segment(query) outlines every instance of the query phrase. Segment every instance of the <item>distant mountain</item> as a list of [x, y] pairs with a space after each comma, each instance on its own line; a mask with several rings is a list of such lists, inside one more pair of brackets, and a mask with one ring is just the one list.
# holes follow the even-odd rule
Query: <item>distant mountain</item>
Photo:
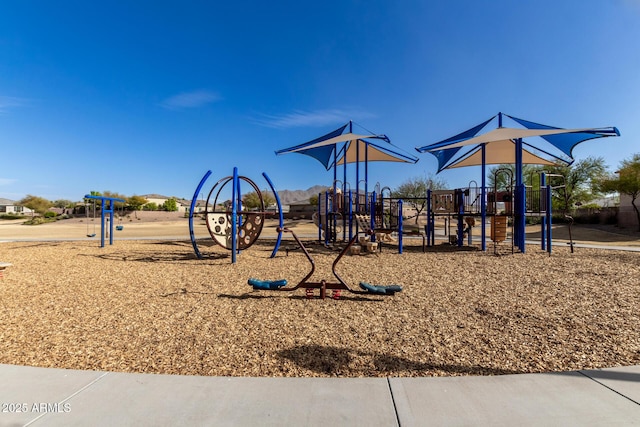
[[298, 203], [308, 203], [310, 197], [318, 194], [327, 190], [327, 186], [320, 185], [316, 185], [306, 190], [284, 190], [278, 191], [279, 196], [283, 205], [286, 205]]

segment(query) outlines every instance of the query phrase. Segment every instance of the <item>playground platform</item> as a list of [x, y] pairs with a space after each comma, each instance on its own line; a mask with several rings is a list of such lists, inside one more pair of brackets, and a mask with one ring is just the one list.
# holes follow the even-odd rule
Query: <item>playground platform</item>
[[283, 425], [326, 426], [420, 426], [425, 425], [524, 426], [549, 425], [576, 426], [640, 425], [640, 366], [553, 373], [467, 377], [390, 378], [284, 378], [210, 377], [122, 373], [55, 369], [8, 365], [0, 365], [0, 426], [198, 426], [207, 425], [226, 426]]

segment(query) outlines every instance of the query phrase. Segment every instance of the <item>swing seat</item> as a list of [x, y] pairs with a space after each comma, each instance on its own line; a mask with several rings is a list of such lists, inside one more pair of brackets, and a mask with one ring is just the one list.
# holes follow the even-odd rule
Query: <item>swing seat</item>
[[248, 284], [252, 286], [254, 290], [276, 290], [288, 284], [286, 279], [267, 281], [269, 280], [261, 280], [253, 278], [248, 279]]
[[393, 295], [397, 292], [402, 291], [402, 287], [398, 285], [388, 285], [384, 286], [378, 285], [373, 285], [369, 283], [365, 282], [360, 282], [360, 288], [369, 292], [369, 293], [381, 295]]
[[116, 230], [121, 231], [123, 230], [124, 226], [122, 225], [117, 225], [116, 228]]
[[87, 234], [87, 237], [94, 237], [97, 235], [94, 233], [90, 234]]

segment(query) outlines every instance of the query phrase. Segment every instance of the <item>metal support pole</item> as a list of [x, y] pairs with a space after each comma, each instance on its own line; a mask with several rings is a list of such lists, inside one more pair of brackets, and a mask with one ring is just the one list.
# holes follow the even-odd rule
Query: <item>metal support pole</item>
[[[545, 215], [541, 217], [541, 237], [540, 235], [541, 243], [541, 250], [546, 250], [546, 236], [547, 216], [546, 214], [549, 209], [548, 205], [545, 210]], [[540, 177], [540, 191], [546, 187], [546, 174], [541, 172]], [[545, 203], [547, 203], [547, 197], [545, 197]], [[539, 196], [542, 197], [542, 194]]]
[[547, 184], [547, 210], [546, 214], [547, 222], [546, 226], [547, 238], [547, 250], [550, 256], [551, 255], [552, 249], [552, 204], [551, 206], [552, 201], [551, 186]]
[[481, 195], [481, 250], [486, 252], [486, 144], [483, 144], [481, 149], [482, 163]]
[[233, 170], [232, 195], [232, 219], [231, 217], [232, 235], [231, 237], [232, 241], [232, 263], [235, 264], [236, 262], [237, 248], [237, 199], [236, 201], [237, 196], [236, 192], [238, 187], [238, 171], [236, 166]]
[[398, 199], [398, 216], [399, 214], [398, 223], [398, 238], [399, 250], [399, 254], [403, 254], [403, 202], [401, 198], [399, 201]]
[[425, 231], [427, 242], [427, 246], [431, 246], [431, 238], [430, 238], [432, 231], [433, 224], [432, 219], [431, 193], [431, 189], [427, 190], [427, 203], [426, 210], [427, 218], [427, 222], [425, 226]]

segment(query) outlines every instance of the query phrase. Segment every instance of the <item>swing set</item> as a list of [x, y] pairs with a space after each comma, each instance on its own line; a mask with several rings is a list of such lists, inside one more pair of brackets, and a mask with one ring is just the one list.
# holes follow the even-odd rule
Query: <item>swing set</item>
[[[85, 210], [87, 222], [87, 229], [86, 236], [90, 238], [95, 237], [96, 235], [96, 226], [95, 222], [96, 214], [96, 204], [95, 199], [92, 203], [93, 207], [93, 213], [92, 217], [90, 217], [89, 212], [89, 206], [88, 200], [85, 200]], [[90, 232], [90, 226], [89, 221], [90, 219], [93, 223], [93, 230], [94, 231]]]
[[[105, 247], [105, 236], [109, 236], [109, 244], [113, 246], [113, 222], [115, 202], [125, 203], [125, 200], [119, 198], [115, 198], [103, 196], [86, 195], [84, 196], [85, 202], [85, 206], [88, 206], [87, 200], [93, 200], [93, 216], [94, 226], [93, 233], [89, 233], [89, 224], [87, 221], [87, 237], [96, 237], [95, 228], [96, 206], [97, 200], [100, 200], [101, 212], [101, 242], [100, 247]], [[121, 230], [123, 229], [123, 225], [118, 225], [116, 229]], [[86, 209], [87, 219], [89, 219], [89, 214], [88, 209]], [[105, 222], [105, 221], [109, 223], [109, 229], [108, 231]], [[110, 214], [108, 218], [106, 218], [106, 214]]]

